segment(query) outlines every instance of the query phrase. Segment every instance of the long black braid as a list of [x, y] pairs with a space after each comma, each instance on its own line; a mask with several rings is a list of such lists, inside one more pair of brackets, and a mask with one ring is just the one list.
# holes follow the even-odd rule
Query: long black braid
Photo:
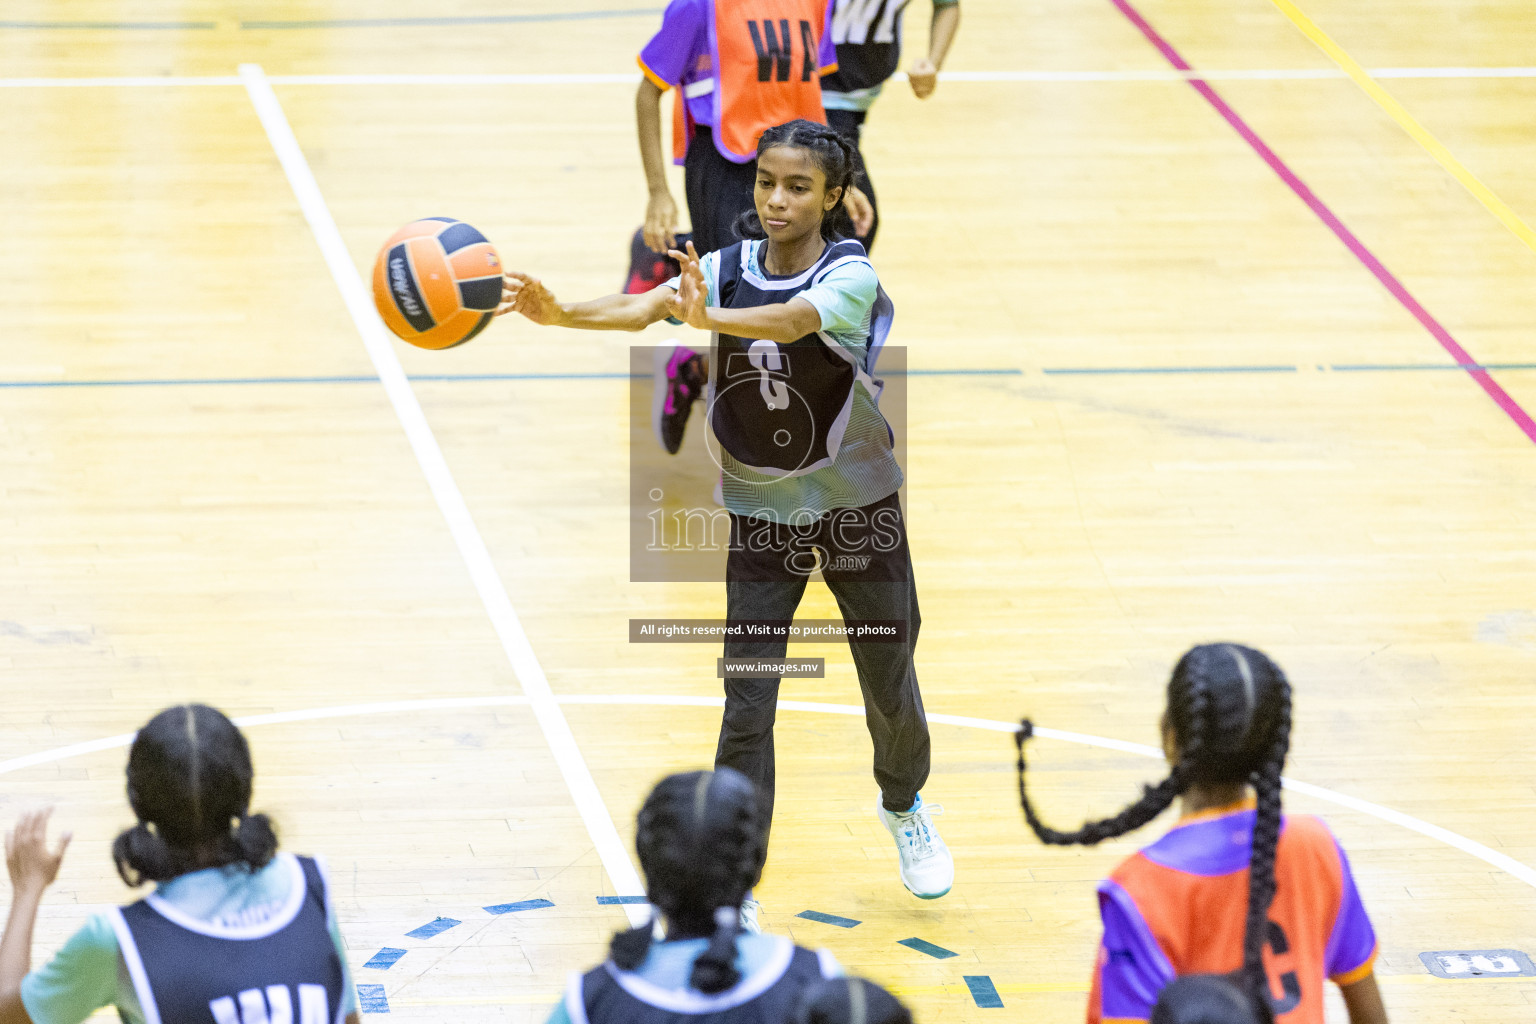
[[[827, 125], [805, 119], [797, 119], [768, 129], [759, 138], [757, 152], [759, 156], [771, 149], [781, 147], [798, 147], [808, 149], [813, 163], [824, 173], [826, 192], [841, 189], [837, 203], [823, 215], [820, 228], [821, 237], [829, 242], [854, 235], [845, 204], [849, 188], [854, 184], [857, 168], [854, 146], [842, 135]], [[754, 205], [737, 219], [732, 228], [740, 238], [762, 239], [766, 237]]]
[[[1207, 729], [1201, 728], [1190, 729], [1187, 742], [1181, 743], [1181, 757], [1166, 779], [1154, 786], [1146, 786], [1140, 799], [1113, 817], [1087, 823], [1074, 832], [1061, 832], [1046, 826], [1037, 815], [1027, 794], [1023, 745], [1033, 734], [1033, 724], [1025, 719], [1015, 737], [1018, 750], [1018, 780], [1020, 799], [1028, 824], [1042, 842], [1054, 845], [1095, 845], [1103, 840], [1120, 836], [1149, 822], [1169, 806], [1187, 787], [1201, 760]], [[1190, 676], [1187, 686], [1169, 688], [1169, 704], [1171, 712], [1177, 703], [1180, 709], [1178, 717], [1189, 722], [1203, 722], [1207, 715], [1208, 700], [1204, 683], [1197, 672]]]
[[1246, 782], [1254, 787], [1257, 797], [1250, 866], [1249, 897], [1244, 936], [1242, 982], [1255, 996], [1268, 992], [1261, 958], [1268, 931], [1268, 910], [1275, 896], [1275, 855], [1281, 828], [1281, 774], [1288, 749], [1291, 714], [1291, 688], [1282, 671], [1264, 653], [1234, 643], [1195, 646], [1180, 659], [1168, 683], [1164, 726], [1171, 731], [1180, 757], [1167, 778], [1155, 786], [1146, 786], [1141, 798], [1113, 817], [1091, 822], [1072, 832], [1060, 832], [1042, 823], [1029, 798], [1025, 782], [1024, 744], [1034, 733], [1032, 722], [1024, 720], [1016, 735], [1020, 800], [1027, 823], [1043, 843], [1058, 845], [1092, 845], [1127, 833], [1152, 820], [1193, 783], [1220, 785]]
[[1262, 955], [1268, 932], [1268, 911], [1276, 893], [1275, 860], [1281, 828], [1281, 775], [1288, 751], [1291, 722], [1290, 686], [1278, 668], [1271, 664], [1283, 696], [1274, 709], [1273, 739], [1265, 761], [1249, 776], [1257, 797], [1250, 867], [1249, 900], [1245, 932], [1244, 973], [1250, 983], [1264, 991], [1267, 986], [1263, 968]]
[[[657, 784], [638, 813], [636, 848], [646, 880], [648, 900], [664, 914], [674, 935], [711, 937], [708, 949], [695, 961], [689, 985], [703, 993], [719, 993], [741, 980], [735, 965], [740, 904], [760, 877], [766, 854], [766, 841], [755, 792], [749, 779], [730, 768], [668, 775]], [[650, 922], [616, 934], [609, 949], [612, 961], [623, 970], [634, 970], [646, 959], [654, 928]]]

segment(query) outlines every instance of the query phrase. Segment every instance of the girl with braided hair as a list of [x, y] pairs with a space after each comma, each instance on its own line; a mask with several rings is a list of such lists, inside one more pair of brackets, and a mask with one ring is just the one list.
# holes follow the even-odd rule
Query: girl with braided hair
[[638, 814], [636, 846], [651, 905], [661, 912], [666, 938], [657, 943], [651, 921], [613, 937], [608, 961], [588, 972], [572, 974], [563, 1000], [553, 1011], [547, 1024], [784, 1024], [810, 987], [842, 973], [829, 954], [797, 947], [788, 938], [741, 932], [738, 925], [740, 905], [761, 874], [766, 850], [766, 836], [752, 784], [739, 773], [727, 768], [669, 775], [656, 785]]
[[[882, 385], [870, 372], [891, 324], [892, 308], [860, 243], [840, 236], [838, 220], [855, 168], [852, 144], [825, 125], [799, 119], [766, 130], [758, 142], [753, 211], [739, 223], [744, 240], [714, 253], [675, 252], [683, 273], [649, 292], [564, 305], [536, 278], [508, 270], [501, 313], [518, 312], [538, 323], [578, 328], [637, 330], [669, 316], [713, 333], [713, 396], [707, 409], [723, 472], [722, 497], [730, 518], [730, 545], [726, 560], [726, 660], [752, 663], [757, 670], [727, 677], [716, 765], [735, 768], [750, 778], [762, 803], [765, 832], [772, 818], [776, 772], [773, 732], [787, 633], [811, 574], [820, 569], [843, 614], [866, 708], [880, 798], [875, 812], [896, 843], [901, 881], [918, 898], [935, 899], [951, 890], [953, 861], [919, 795], [931, 767], [929, 733], [912, 658], [921, 622], [899, 493], [904, 478], [893, 452], [893, 432], [876, 405]], [[766, 636], [746, 628], [749, 623], [770, 629]]]
[[214, 708], [195, 704], [166, 708], [142, 727], [129, 748], [126, 793], [137, 823], [119, 835], [111, 848], [118, 873], [131, 888], [155, 881], [156, 889], [137, 903], [92, 915], [45, 967], [29, 973], [31, 930], [42, 892], [56, 878], [65, 848], [50, 849], [46, 841], [47, 812], [31, 812], [5, 840], [15, 899], [0, 950], [0, 1024], [80, 1024], [100, 1008], [114, 1005], [123, 1024], [237, 1024], [259, 1020], [295, 1024], [359, 1024], [358, 1007], [322, 861], [278, 851], [278, 840], [266, 815], [249, 813], [254, 771], [247, 742], [234, 723]]
[[1020, 798], [1028, 824], [1044, 843], [1092, 845], [1141, 827], [1180, 797], [1182, 816], [1170, 833], [1126, 860], [1098, 888], [1103, 931], [1088, 1009], [1089, 1024], [1149, 1021], [1160, 991], [1178, 976], [1230, 972], [1259, 1009], [1280, 1024], [1324, 1024], [1324, 977], [1339, 985], [1353, 1024], [1385, 1024], [1387, 1018], [1372, 971], [1377, 941], [1341, 846], [1320, 819], [1281, 812], [1281, 774], [1288, 750], [1291, 722], [1291, 688], [1280, 668], [1260, 651], [1232, 643], [1196, 646], [1179, 659], [1168, 684], [1161, 731], [1171, 774], [1119, 814], [1068, 833], [1042, 823], [1025, 789], [1024, 743], [1034, 730], [1025, 720], [1017, 736]]

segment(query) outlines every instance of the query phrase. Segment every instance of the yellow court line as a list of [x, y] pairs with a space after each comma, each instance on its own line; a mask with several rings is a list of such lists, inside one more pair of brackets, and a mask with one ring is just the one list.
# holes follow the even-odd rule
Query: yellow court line
[[[552, 991], [497, 994], [489, 993], [477, 996], [429, 998], [390, 998], [391, 1006], [406, 1007], [513, 1005], [552, 1005], [561, 999], [565, 993]], [[995, 985], [1000, 995], [1052, 992], [1088, 993], [1088, 986], [1078, 982], [1062, 983], [1024, 983]], [[889, 991], [898, 996], [933, 995], [971, 996], [969, 987], [961, 983], [943, 985], [909, 986], [890, 986]]]
[[1411, 137], [1416, 141], [1502, 223], [1530, 249], [1536, 253], [1536, 233], [1501, 199], [1468, 169], [1337, 43], [1312, 21], [1290, 0], [1270, 0], [1274, 5], [1304, 34], [1326, 54]]

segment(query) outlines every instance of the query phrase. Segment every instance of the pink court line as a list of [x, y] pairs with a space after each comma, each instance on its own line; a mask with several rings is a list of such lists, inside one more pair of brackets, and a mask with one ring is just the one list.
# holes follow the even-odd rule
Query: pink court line
[[1402, 283], [1318, 197], [1227, 103], [1210, 84], [1198, 76], [1195, 70], [1169, 42], [1126, 0], [1110, 0], [1176, 70], [1189, 73], [1186, 80], [1227, 122], [1283, 181], [1330, 229], [1350, 251], [1419, 322], [1481, 387], [1532, 442], [1536, 442], [1536, 421], [1492, 377], [1417, 300]]

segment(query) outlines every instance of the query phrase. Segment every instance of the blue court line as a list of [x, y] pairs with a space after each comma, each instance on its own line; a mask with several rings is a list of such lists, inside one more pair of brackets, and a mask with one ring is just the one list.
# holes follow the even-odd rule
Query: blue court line
[[[331, 384], [378, 383], [379, 377], [372, 375], [339, 375], [335, 376], [294, 376], [209, 378], [111, 379], [42, 381], [0, 381], [0, 388], [140, 387], [299, 384]], [[521, 374], [444, 374], [411, 376], [410, 380], [425, 381], [563, 380], [576, 379], [628, 379], [631, 374], [609, 373], [578, 373], [556, 374], [525, 373]]]
[[831, 925], [843, 928], [852, 928], [860, 924], [860, 921], [828, 914], [812, 910], [805, 910], [795, 916], [819, 923]]
[[648, 903], [647, 897], [630, 895], [632, 896], [599, 896], [595, 899], [599, 905], [642, 905]]
[[406, 937], [425, 939], [433, 937], [460, 924], [459, 920], [443, 917], [438, 917], [433, 921], [405, 933]]
[[899, 940], [898, 944], [902, 945], [935, 958], [942, 959], [957, 957], [957, 953], [915, 937]]
[[904, 371], [892, 371], [888, 373], [880, 370], [875, 371], [882, 377], [895, 376], [1022, 376], [1023, 370], [1016, 368], [960, 368], [958, 369], [911, 369]]
[[[27, 381], [23, 380], [0, 381], [0, 388], [23, 389], [112, 387], [145, 387], [377, 383], [378, 377], [371, 375], [338, 375], [334, 376], [282, 376], [258, 377], [116, 379]], [[651, 379], [651, 375], [610, 372], [572, 373], [487, 373], [465, 374], [409, 374], [409, 380], [427, 382], [463, 382]], [[906, 376], [1022, 375], [1023, 371], [1016, 368], [993, 369], [939, 369], [906, 371]], [[899, 372], [881, 376], [902, 376]]]
[[989, 976], [963, 976], [977, 1007], [982, 1008], [1003, 1008], [1004, 1004]]
[[362, 966], [368, 968], [387, 970], [406, 954], [407, 950], [389, 947], [383, 947]]
[[485, 911], [495, 915], [500, 915], [515, 912], [553, 907], [554, 903], [547, 899], [532, 899], [510, 903], [483, 907]]
[[1148, 375], [1171, 374], [1230, 374], [1253, 373], [1298, 373], [1297, 366], [1237, 365], [1238, 366], [1121, 367], [1044, 368], [1042, 372], [1047, 375]]
[[359, 1009], [364, 1013], [389, 1013], [390, 1009], [385, 992], [385, 987], [381, 984], [356, 984], [356, 988], [359, 1004]]
[[240, 26], [244, 30], [338, 28], [466, 26], [558, 22], [633, 17], [651, 17], [662, 14], [664, 7], [649, 8], [601, 9], [519, 15], [412, 17], [302, 20], [271, 20], [243, 21]]
[[[43, 389], [66, 388], [210, 386], [305, 384], [365, 384], [379, 381], [374, 375], [340, 375], [332, 376], [300, 376], [60, 380], [0, 380], [0, 389]], [[1300, 373], [1300, 366], [1235, 366], [1141, 367], [1095, 367], [1043, 368], [1039, 371], [1046, 376], [1193, 375]], [[468, 382], [650, 379], [650, 375], [612, 372], [570, 373], [504, 373], [422, 374], [409, 375], [409, 380], [424, 382]], [[1484, 371], [1536, 371], [1536, 362], [1469, 364], [1347, 364], [1317, 365], [1318, 371], [1351, 372]], [[886, 372], [884, 377], [993, 376], [1024, 376], [1027, 372], [1018, 368], [941, 368]]]
[[474, 374], [430, 374], [410, 375], [409, 379], [415, 381], [434, 381], [438, 382], [469, 381], [546, 380], [613, 379], [651, 379], [652, 374], [638, 374], [593, 372], [591, 373], [496, 373]]
[[0, 21], [0, 29], [69, 30], [73, 29], [96, 30], [210, 30], [217, 28], [217, 22], [116, 22], [94, 21], [15, 21]]

